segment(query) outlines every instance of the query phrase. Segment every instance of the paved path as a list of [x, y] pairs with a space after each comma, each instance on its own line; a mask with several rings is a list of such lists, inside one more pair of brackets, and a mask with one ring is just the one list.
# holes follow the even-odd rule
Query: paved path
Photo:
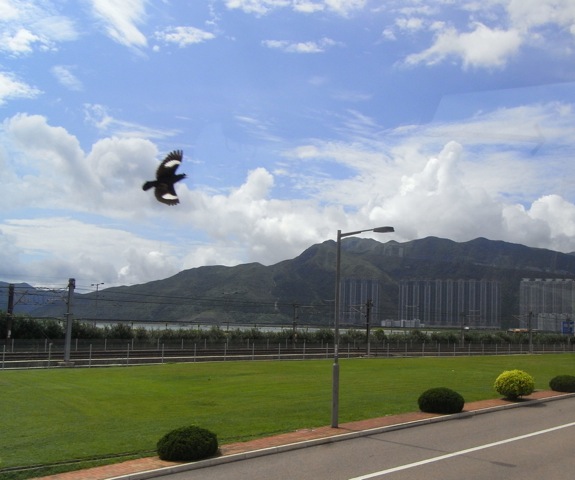
[[[304, 445], [310, 442], [333, 441], [340, 437], [345, 438], [354, 435], [359, 435], [387, 428], [403, 428], [427, 421], [444, 418], [445, 416], [420, 412], [412, 412], [342, 424], [336, 429], [329, 427], [323, 427], [312, 429], [305, 429], [255, 440], [224, 445], [220, 446], [220, 456], [214, 459], [224, 461], [229, 457], [261, 451], [272, 454], [275, 449], [296, 444]], [[148, 476], [144, 473], [152, 470], [185, 467], [182, 463], [163, 461], [156, 456], [143, 458], [105, 466], [42, 477], [41, 480], [106, 480], [121, 477], [125, 480], [133, 480], [153, 477], [153, 474]], [[519, 406], [529, 400], [542, 401], [566, 395], [570, 396], [575, 394], [567, 394], [551, 391], [538, 391], [518, 402], [512, 402], [502, 399], [493, 399], [466, 403], [462, 414], [458, 415], [488, 411], [492, 409], [509, 408]]]

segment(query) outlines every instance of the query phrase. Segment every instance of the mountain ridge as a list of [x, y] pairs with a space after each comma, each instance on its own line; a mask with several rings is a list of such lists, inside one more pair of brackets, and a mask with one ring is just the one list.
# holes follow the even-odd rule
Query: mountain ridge
[[[181, 271], [170, 277], [137, 285], [112, 287], [85, 294], [75, 294], [73, 304], [74, 318], [130, 321], [260, 324], [290, 324], [298, 310], [299, 320], [328, 325], [332, 317], [335, 282], [336, 242], [332, 239], [309, 247], [296, 257], [267, 266], [255, 262], [233, 266], [203, 266]], [[518, 315], [519, 283], [522, 278], [575, 278], [575, 255], [480, 237], [466, 242], [457, 242], [437, 237], [429, 237], [401, 243], [392, 240], [384, 243], [358, 237], [350, 237], [342, 240], [341, 270], [343, 279], [376, 279], [381, 286], [380, 308], [388, 312], [390, 317], [397, 315], [399, 283], [406, 280], [457, 279], [496, 280], [501, 282], [502, 306], [502, 326], [513, 325], [513, 315]], [[47, 317], [62, 317], [65, 304], [61, 301], [26, 311], [30, 316]], [[0, 309], [6, 309], [4, 300]]]

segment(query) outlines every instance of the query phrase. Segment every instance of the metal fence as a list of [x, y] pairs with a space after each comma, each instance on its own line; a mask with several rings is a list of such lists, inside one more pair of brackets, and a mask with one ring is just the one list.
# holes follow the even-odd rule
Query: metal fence
[[[184, 362], [262, 360], [305, 360], [334, 358], [333, 344], [325, 343], [318, 344], [294, 343], [290, 340], [274, 343], [269, 340], [235, 342], [209, 341], [195, 342], [191, 340], [163, 340], [111, 339], [76, 339], [72, 341], [69, 362], [64, 361], [64, 340], [51, 341], [45, 340], [9, 340], [0, 345], [0, 369], [23, 368], [89, 367], [101, 366], [154, 364]], [[561, 343], [551, 344], [476, 343], [396, 342], [339, 344], [339, 358], [435, 357], [442, 356], [505, 355], [565, 353], [575, 353], [574, 344]]]

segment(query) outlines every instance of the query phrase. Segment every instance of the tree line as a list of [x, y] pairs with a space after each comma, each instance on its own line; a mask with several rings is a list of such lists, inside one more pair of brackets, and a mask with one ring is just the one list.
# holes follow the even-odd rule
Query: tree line
[[[97, 326], [92, 323], [74, 320], [72, 326], [72, 338], [85, 340], [94, 339], [107, 339], [151, 341], [161, 340], [190, 340], [199, 342], [220, 343], [224, 342], [237, 343], [260, 341], [267, 341], [271, 343], [291, 341], [313, 344], [333, 344], [335, 334], [331, 328], [307, 328], [303, 325], [298, 328], [288, 327], [275, 331], [262, 330], [256, 327], [240, 329], [215, 325], [208, 328], [195, 328], [191, 327], [174, 329], [134, 327], [129, 323], [120, 323], [103, 326]], [[370, 333], [370, 342], [389, 343], [415, 343], [456, 344], [461, 342], [461, 330], [437, 330], [428, 332], [418, 329], [413, 329], [391, 332], [382, 328], [373, 328]], [[36, 319], [24, 316], [14, 315], [11, 324], [11, 339], [56, 340], [65, 338], [65, 322], [55, 319]], [[529, 344], [529, 333], [523, 332], [465, 330], [464, 335], [465, 342], [475, 344]], [[575, 337], [556, 333], [532, 332], [532, 342], [539, 344], [575, 344]], [[340, 344], [359, 344], [368, 342], [365, 329], [343, 328], [340, 334]], [[7, 314], [0, 311], [0, 341], [7, 338]]]

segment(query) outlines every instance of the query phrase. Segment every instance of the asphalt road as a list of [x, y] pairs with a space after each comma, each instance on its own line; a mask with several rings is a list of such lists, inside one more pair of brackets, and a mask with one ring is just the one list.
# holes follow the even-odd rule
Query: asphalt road
[[525, 480], [561, 480], [573, 477], [575, 466], [575, 398], [565, 399], [430, 424], [267, 456], [250, 459], [166, 476], [168, 480], [222, 480], [226, 479], [275, 480], [363, 480], [374, 479], [397, 480], [428, 480], [432, 479], [451, 480], [494, 480], [514, 478]]

